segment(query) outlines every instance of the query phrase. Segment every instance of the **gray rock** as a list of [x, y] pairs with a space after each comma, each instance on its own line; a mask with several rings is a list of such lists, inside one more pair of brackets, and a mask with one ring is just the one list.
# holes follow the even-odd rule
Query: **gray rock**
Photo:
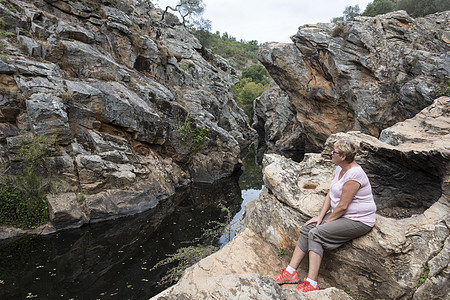
[[[305, 136], [301, 124], [297, 121], [296, 116], [295, 109], [290, 100], [288, 95], [281, 90], [278, 86], [273, 85], [253, 102], [254, 110], [253, 122], [252, 127], [255, 128], [260, 135], [260, 144], [265, 144], [267, 148], [263, 150], [267, 153], [272, 153], [281, 149], [290, 150], [303, 151], [305, 147]], [[289, 131], [289, 135], [285, 134]]]
[[146, 58], [155, 61], [159, 58], [160, 54], [160, 50], [158, 48], [157, 44], [151, 39], [147, 37], [141, 37], [142, 49], [146, 51], [142, 54], [141, 55]]
[[27, 51], [28, 55], [36, 57], [41, 57], [45, 56], [45, 52], [44, 49], [40, 43], [39, 43], [35, 40], [26, 36], [18, 35], [17, 39], [20, 44], [27, 49]]
[[16, 70], [16, 67], [14, 65], [6, 63], [6, 62], [0, 60], [0, 73], [3, 74], [14, 74]]
[[132, 34], [131, 30], [129, 30], [127, 26], [120, 23], [114, 22], [107, 22], [107, 26], [113, 29], [117, 29], [118, 30], [126, 35], [130, 35]]
[[80, 26], [75, 26], [68, 24], [64, 22], [59, 22], [57, 27], [56, 28], [55, 32], [59, 37], [64, 38], [78, 40], [82, 42], [90, 44], [94, 42], [94, 34], [86, 29]]
[[77, 199], [77, 195], [74, 193], [64, 193], [66, 194], [52, 195], [47, 197], [49, 208], [50, 222], [57, 228], [75, 228], [87, 223], [87, 219], [80, 206]]
[[[382, 130], [398, 122], [412, 117], [422, 109], [431, 104], [435, 95], [445, 83], [449, 75], [449, 45], [444, 39], [449, 23], [449, 12], [443, 12], [412, 20], [403, 10], [372, 18], [364, 17], [357, 18], [353, 21], [336, 24], [318, 24], [301, 26], [296, 34], [291, 37], [294, 44], [269, 43], [260, 49], [259, 58], [283, 92], [287, 94], [293, 106], [298, 120], [292, 120], [294, 126], [301, 127], [307, 150], [321, 150], [325, 141], [331, 133], [358, 130], [377, 137]], [[267, 142], [272, 144], [288, 138], [283, 136]], [[276, 118], [284, 118], [275, 114], [271, 123], [277, 123]]]
[[0, 142], [3, 142], [3, 144], [6, 140], [6, 138], [19, 135], [19, 130], [17, 127], [10, 123], [0, 123]]
[[120, 23], [124, 25], [128, 26], [132, 25], [132, 22], [127, 15], [127, 14], [120, 10], [112, 7], [107, 6], [103, 6], [102, 9], [108, 20], [109, 20], [116, 23]]
[[68, 117], [63, 103], [61, 103], [60, 99], [54, 95], [42, 93], [32, 94], [30, 99], [25, 101], [30, 124], [34, 133], [38, 135], [43, 134], [57, 134], [59, 143], [64, 144], [68, 144], [72, 138], [72, 134], [68, 124]]

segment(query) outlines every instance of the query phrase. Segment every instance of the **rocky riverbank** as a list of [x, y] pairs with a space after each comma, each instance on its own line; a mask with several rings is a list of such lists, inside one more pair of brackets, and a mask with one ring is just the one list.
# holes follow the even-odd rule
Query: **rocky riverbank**
[[[328, 137], [323, 153], [317, 154], [307, 154], [301, 164], [275, 154], [264, 156], [264, 177], [265, 187], [259, 198], [247, 203], [244, 214], [240, 221], [241, 233], [221, 250], [188, 269], [179, 283], [152, 299], [194, 299], [200, 295], [205, 295], [204, 299], [234, 299], [238, 298], [279, 299], [350, 299], [349, 294], [366, 299], [447, 299], [450, 295], [450, 163], [450, 97], [441, 97], [414, 117], [382, 131], [380, 140], [359, 132], [339, 133]], [[323, 290], [302, 294], [293, 289], [295, 285], [278, 287], [270, 277], [287, 264], [299, 234], [299, 228], [309, 218], [316, 215], [328, 190], [333, 175], [334, 167], [330, 161], [330, 153], [334, 141], [343, 135], [360, 144], [362, 150], [356, 160], [365, 169], [371, 181], [377, 206], [387, 210], [398, 207], [425, 207], [424, 213], [399, 219], [377, 215], [377, 223], [371, 232], [333, 251], [326, 251], [318, 280]], [[306, 262], [300, 266], [300, 276], [306, 276], [307, 266]], [[287, 255], [280, 255], [280, 249], [286, 250]]]
[[[149, 209], [173, 196], [178, 188], [184, 188], [192, 182], [211, 182], [229, 176], [240, 167], [242, 158], [255, 137], [255, 131], [251, 129], [246, 116], [234, 101], [231, 86], [238, 81], [235, 70], [222, 58], [203, 48], [197, 39], [182, 25], [161, 21], [162, 11], [150, 2], [141, 5], [125, 0], [83, 1], [57, 0], [9, 0], [0, 2], [1, 17], [4, 22], [4, 30], [12, 33], [8, 38], [1, 41], [3, 45], [0, 67], [0, 158], [2, 171], [14, 175], [21, 161], [17, 161], [18, 142], [27, 134], [56, 134], [58, 142], [58, 150], [47, 162], [60, 183], [48, 199], [51, 213], [51, 224], [34, 232], [45, 233], [141, 212]], [[1, 236], [6, 237], [23, 232], [5, 228]]]

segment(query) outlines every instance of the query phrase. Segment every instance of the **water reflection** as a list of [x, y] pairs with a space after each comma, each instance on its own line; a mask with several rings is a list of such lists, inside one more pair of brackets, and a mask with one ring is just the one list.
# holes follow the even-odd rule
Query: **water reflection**
[[61, 232], [50, 236], [28, 237], [0, 247], [0, 299], [24, 299], [28, 298], [49, 299], [104, 299], [116, 295], [121, 299], [139, 299], [152, 297], [161, 291], [166, 287], [157, 287], [157, 283], [166, 269], [162, 267], [149, 272], [151, 267], [177, 249], [186, 246], [185, 241], [191, 241], [201, 236], [201, 229], [210, 226], [209, 220], [223, 221], [226, 213], [218, 207], [219, 202], [225, 205], [234, 213], [240, 209], [241, 195], [237, 176], [214, 184], [198, 184], [180, 192], [167, 202], [148, 212], [118, 220], [94, 224], [80, 229]]
[[257, 159], [255, 155], [254, 148], [248, 155], [247, 155], [243, 162], [243, 173], [239, 179], [239, 185], [241, 189], [241, 194], [242, 200], [240, 210], [233, 216], [228, 229], [230, 231], [221, 236], [218, 243], [221, 248], [230, 240], [234, 238], [235, 234], [235, 226], [244, 211], [245, 204], [250, 201], [257, 199], [263, 187], [262, 168], [257, 163]]

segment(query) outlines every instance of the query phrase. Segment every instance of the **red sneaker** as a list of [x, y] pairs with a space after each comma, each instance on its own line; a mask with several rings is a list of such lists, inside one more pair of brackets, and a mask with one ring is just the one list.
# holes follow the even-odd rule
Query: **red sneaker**
[[306, 277], [304, 280], [300, 282], [296, 288], [298, 291], [303, 292], [308, 292], [316, 290], [319, 290], [319, 286], [318, 285], [315, 287], [312, 286], [309, 281], [306, 280]]
[[297, 283], [300, 281], [298, 275], [299, 274], [295, 271], [291, 274], [285, 269], [287, 268], [283, 268], [277, 276], [272, 277], [278, 284], [289, 283]]

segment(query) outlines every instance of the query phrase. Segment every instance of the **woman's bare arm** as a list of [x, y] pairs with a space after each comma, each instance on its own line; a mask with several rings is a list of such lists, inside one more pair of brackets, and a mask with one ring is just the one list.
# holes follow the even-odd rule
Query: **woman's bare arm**
[[305, 226], [311, 223], [317, 223], [318, 226], [322, 221], [323, 217], [325, 216], [329, 209], [331, 205], [331, 199], [329, 193], [330, 192], [328, 192], [319, 214], [318, 216], [312, 218], [305, 223]]
[[361, 185], [357, 182], [353, 180], [348, 180], [343, 186], [342, 192], [339, 203], [328, 218], [326, 222], [329, 222], [337, 219], [344, 215], [348, 207], [352, 201], [355, 195], [359, 189]]

